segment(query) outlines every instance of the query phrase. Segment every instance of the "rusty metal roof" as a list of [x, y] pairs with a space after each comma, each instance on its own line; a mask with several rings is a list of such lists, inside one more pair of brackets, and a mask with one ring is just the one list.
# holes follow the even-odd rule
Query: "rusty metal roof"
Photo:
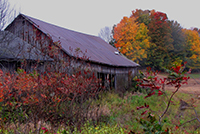
[[134, 67], [139, 66], [138, 64], [128, 59], [124, 56], [120, 54], [118, 54], [116, 48], [110, 45], [102, 39], [99, 37], [85, 34], [66, 29], [52, 24], [47, 23], [43, 21], [21, 14], [24, 17], [39, 28], [40, 30], [46, 34], [51, 36], [54, 42], [60, 41], [62, 49], [67, 53], [73, 55], [71, 49], [76, 50], [77, 48], [84, 52], [87, 50], [86, 55], [92, 63], [93, 62], [100, 64], [104, 64], [112, 66], [123, 67]]

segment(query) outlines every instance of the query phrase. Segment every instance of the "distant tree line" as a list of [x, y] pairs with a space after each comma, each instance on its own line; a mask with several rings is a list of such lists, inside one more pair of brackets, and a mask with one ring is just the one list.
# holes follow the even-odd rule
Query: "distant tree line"
[[[200, 68], [200, 36], [199, 38], [200, 31], [198, 28], [184, 29], [177, 21], [169, 20], [166, 13], [160, 12], [153, 10], [145, 10], [137, 9], [131, 12], [133, 13], [129, 17], [125, 17], [116, 25], [114, 25], [112, 30], [110, 30], [109, 39], [107, 42], [116, 47], [119, 51], [130, 59], [138, 63], [142, 66], [149, 66], [155, 69], [161, 70], [169, 67], [173, 64], [181, 64], [187, 61], [187, 67], [195, 70]], [[101, 31], [101, 37], [106, 35]]]

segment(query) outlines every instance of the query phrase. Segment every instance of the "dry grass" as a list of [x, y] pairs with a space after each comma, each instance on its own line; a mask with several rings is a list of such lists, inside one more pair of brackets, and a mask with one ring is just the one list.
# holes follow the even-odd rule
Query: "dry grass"
[[[190, 94], [194, 94], [198, 96], [200, 95], [200, 79], [199, 78], [195, 78], [194, 80], [194, 78], [190, 78], [188, 81], [188, 84], [186, 84], [182, 85], [180, 89], [179, 88], [179, 92]], [[166, 90], [170, 90], [173, 91], [175, 89], [174, 86], [168, 85], [166, 86]]]

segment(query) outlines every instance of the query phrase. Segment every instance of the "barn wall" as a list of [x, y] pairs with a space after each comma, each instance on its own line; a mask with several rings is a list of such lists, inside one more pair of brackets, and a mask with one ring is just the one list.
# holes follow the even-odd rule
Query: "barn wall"
[[116, 89], [121, 90], [129, 88], [130, 84], [129, 86], [128, 75], [129, 74], [116, 74], [116, 78], [115, 76], [116, 80], [116, 86], [115, 84], [116, 88]]
[[[97, 73], [101, 73], [107, 75], [114, 76], [114, 85], [112, 87], [116, 89], [126, 89], [130, 87], [131, 86], [131, 82], [133, 78], [137, 73], [137, 68], [135, 67], [136, 68], [130, 67], [118, 67], [102, 65], [91, 63], [91, 65], [92, 69], [96, 71]], [[111, 82], [110, 84], [112, 84], [112, 79]]]

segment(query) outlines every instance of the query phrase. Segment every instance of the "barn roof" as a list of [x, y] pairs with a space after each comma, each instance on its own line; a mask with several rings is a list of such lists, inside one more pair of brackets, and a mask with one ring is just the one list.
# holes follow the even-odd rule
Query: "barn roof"
[[28, 16], [21, 14], [19, 15], [23, 16], [26, 19], [33, 24], [44, 33], [51, 36], [54, 42], [60, 41], [62, 49], [69, 55], [73, 56], [73, 54], [71, 50], [76, 50], [77, 48], [84, 52], [87, 51], [86, 54], [90, 61], [95, 63], [108, 65], [112, 66], [123, 67], [134, 67], [139, 66], [138, 64], [128, 59], [124, 56], [118, 53], [117, 52], [116, 48], [110, 45], [102, 39], [99, 37], [85, 34], [66, 29], [55, 25], [51, 24], [45, 22]]
[[7, 31], [0, 31], [0, 60], [17, 60], [21, 59], [32, 60], [48, 61], [47, 60], [51, 61], [52, 59], [49, 57], [45, 55], [42, 55], [42, 52], [36, 48], [24, 41], [18, 37], [17, 37], [13, 34]]

